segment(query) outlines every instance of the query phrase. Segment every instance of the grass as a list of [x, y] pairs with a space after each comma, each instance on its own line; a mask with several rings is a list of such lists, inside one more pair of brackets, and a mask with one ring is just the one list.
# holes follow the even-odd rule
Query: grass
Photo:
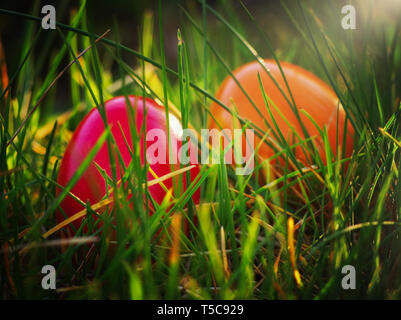
[[[401, 69], [400, 16], [381, 24], [380, 13], [386, 9], [373, 1], [354, 1], [358, 14], [358, 30], [343, 30], [340, 25], [342, 6], [331, 1], [283, 1], [278, 6], [283, 18], [264, 29], [252, 8], [241, 2], [235, 7], [222, 0], [212, 7], [205, 1], [173, 5], [181, 24], [174, 45], [177, 50], [175, 62], [168, 60], [165, 27], [168, 22], [161, 1], [150, 11], [145, 11], [139, 32], [129, 34], [138, 38], [138, 48], [126, 47], [120, 37], [118, 22], [110, 26], [111, 31], [102, 37], [94, 32], [94, 12], [89, 11], [85, 1], [71, 13], [69, 23], [58, 23], [56, 32], [40, 29], [39, 1], [28, 14], [0, 8], [0, 14], [21, 21], [27, 31], [18, 55], [18, 65], [11, 68], [2, 60], [0, 171], [0, 239], [1, 243], [0, 290], [3, 299], [282, 299], [401, 299], [400, 253], [400, 229], [401, 199], [400, 174]], [[152, 199], [147, 187], [153, 183], [162, 183], [163, 179], [147, 181], [148, 166], [141, 166], [139, 148], [132, 149], [132, 161], [129, 166], [112, 156], [112, 175], [105, 178], [114, 192], [97, 204], [88, 204], [79, 215], [86, 217], [73, 239], [63, 239], [53, 213], [89, 163], [102, 143], [106, 142], [111, 155], [116, 142], [108, 129], [60, 195], [56, 196], [58, 166], [67, 144], [78, 123], [91, 108], [96, 107], [104, 117], [104, 102], [112, 96], [133, 94], [156, 99], [170, 112], [179, 117], [184, 128], [205, 129], [210, 102], [214, 101], [230, 110], [213, 96], [224, 78], [245, 62], [265, 58], [290, 61], [310, 70], [330, 84], [344, 107], [356, 133], [352, 158], [324, 162], [314, 150], [311, 137], [300, 143], [305, 153], [310, 155], [317, 167], [305, 170], [277, 128], [281, 148], [274, 157], [284, 157], [286, 163], [281, 176], [259, 179], [271, 159], [256, 163], [254, 175], [238, 177], [232, 167], [219, 164], [204, 165], [194, 184], [201, 188], [201, 204], [192, 202], [193, 191], [180, 192], [182, 186], [176, 184], [160, 206]], [[47, 264], [55, 265], [57, 272], [57, 290], [44, 290], [40, 287], [42, 267]], [[355, 290], [343, 290], [341, 267], [352, 264], [356, 269], [357, 285]], [[70, 107], [63, 113], [55, 110], [59, 90], [68, 92], [67, 103]], [[325, 146], [327, 159], [333, 159], [325, 130], [320, 130]], [[255, 134], [262, 138], [266, 133], [240, 117], [240, 124], [255, 129]], [[265, 105], [254, 108], [277, 108], [264, 91]], [[48, 40], [39, 55], [36, 51], [44, 36]], [[124, 171], [120, 182], [116, 177], [117, 166]], [[185, 222], [189, 225], [189, 234], [182, 232]], [[133, 142], [141, 137], [132, 129]], [[185, 175], [185, 168], [173, 174]], [[291, 93], [287, 101], [295, 105]], [[149, 201], [155, 207], [151, 216]]]

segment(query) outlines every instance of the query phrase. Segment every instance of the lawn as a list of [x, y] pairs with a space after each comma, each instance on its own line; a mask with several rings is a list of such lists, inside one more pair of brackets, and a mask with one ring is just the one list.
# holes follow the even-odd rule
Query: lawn
[[[108, 3], [59, 1], [56, 5], [56, 29], [43, 29], [42, 1], [0, 5], [0, 190], [0, 299], [393, 299], [401, 299], [401, 221], [400, 149], [401, 145], [401, 3], [391, 0], [331, 1], [327, 0], [235, 1], [154, 1], [145, 6], [140, 1]], [[95, 146], [78, 165], [71, 180], [63, 186], [58, 183], [60, 166], [68, 145], [80, 122], [94, 107], [103, 117], [106, 101], [114, 97], [131, 95], [155, 100], [166, 117], [176, 117], [184, 128], [192, 128], [198, 135], [216, 114], [210, 111], [213, 103], [230, 112], [240, 128], [253, 128], [257, 139], [254, 169], [250, 175], [237, 175], [234, 166], [222, 162], [201, 164], [196, 179], [190, 179], [188, 166], [171, 167], [171, 176], [149, 178], [150, 166], [141, 160], [140, 142], [144, 134], [131, 131], [134, 144], [129, 165], [124, 165], [109, 126]], [[217, 92], [225, 77], [235, 78], [233, 71], [246, 63], [263, 59], [293, 63], [311, 72], [330, 86], [344, 109], [347, 122], [354, 130], [352, 154], [346, 156], [339, 139], [335, 151], [330, 148], [328, 133], [322, 127], [318, 132], [325, 152], [316, 152], [313, 142], [316, 137], [306, 135], [298, 147], [311, 158], [307, 165], [298, 159], [295, 147], [283, 139], [272, 157], [256, 156], [269, 135], [218, 99]], [[109, 152], [112, 175], [108, 175], [96, 164], [110, 190], [95, 204], [82, 198], [80, 216], [66, 222], [57, 218], [63, 202], [95, 157], [102, 144]], [[352, 4], [356, 13], [355, 28], [344, 29], [342, 7]], [[156, 184], [162, 186], [169, 179], [175, 181], [159, 203], [150, 190]], [[56, 271], [55, 289], [43, 289], [43, 281], [47, 273], [42, 268], [49, 265]], [[268, 92], [263, 92], [267, 108], [273, 108]], [[135, 117], [129, 117], [130, 128], [137, 128]]]

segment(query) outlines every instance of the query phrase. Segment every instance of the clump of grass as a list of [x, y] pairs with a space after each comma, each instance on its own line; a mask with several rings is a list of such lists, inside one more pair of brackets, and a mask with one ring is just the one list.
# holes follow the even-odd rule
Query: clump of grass
[[[101, 36], [93, 32], [93, 12], [87, 12], [85, 1], [72, 12], [69, 24], [58, 23], [50, 41], [60, 40], [62, 45], [56, 49], [48, 43], [39, 57], [33, 54], [43, 34], [36, 4], [32, 14], [0, 9], [0, 13], [28, 24], [17, 67], [12, 71], [2, 58], [0, 173], [0, 234], [2, 253], [0, 290], [2, 298], [51, 298], [212, 299], [255, 299], [400, 298], [400, 198], [400, 84], [401, 64], [400, 23], [377, 25], [363, 13], [373, 11], [374, 1], [355, 2], [361, 13], [357, 30], [344, 30], [340, 28], [340, 5], [333, 2], [312, 1], [308, 6], [302, 1], [281, 1], [280, 7], [291, 35], [284, 39], [272, 38], [277, 31], [260, 27], [252, 9], [243, 4], [225, 14], [225, 0], [212, 7], [203, 0], [196, 6], [173, 4], [180, 13], [180, 26], [174, 46], [177, 50], [176, 62], [167, 61], [164, 30], [163, 5], [160, 0], [154, 12], [145, 11], [137, 48], [129, 48], [119, 39], [118, 24], [113, 25], [109, 34]], [[201, 204], [192, 202], [193, 187], [182, 193], [177, 183], [160, 206], [154, 201], [146, 188], [152, 183], [162, 183], [163, 178], [147, 181], [148, 166], [141, 166], [139, 148], [132, 150], [132, 161], [128, 167], [112, 156], [112, 176], [104, 178], [112, 190], [99, 204], [88, 204], [79, 215], [85, 219], [73, 238], [59, 240], [64, 226], [56, 223], [53, 214], [103, 142], [107, 143], [111, 154], [115, 142], [108, 129], [60, 195], [55, 195], [58, 165], [73, 131], [86, 112], [95, 106], [104, 117], [104, 101], [113, 96], [134, 94], [155, 99], [181, 120], [184, 128], [203, 129], [209, 116], [208, 105], [212, 100], [229, 109], [213, 96], [222, 80], [242, 63], [267, 57], [294, 62], [311, 70], [329, 83], [338, 96], [356, 132], [353, 156], [349, 159], [336, 159], [326, 165], [316, 157], [317, 168], [306, 169], [295, 159], [292, 146], [287, 146], [276, 154], [288, 160], [281, 176], [259, 179], [270, 161], [257, 162], [253, 176], [235, 176], [234, 168], [219, 164], [204, 165], [193, 185], [201, 187]], [[67, 78], [70, 108], [62, 114], [52, 111], [59, 78]], [[51, 291], [41, 289], [41, 268], [49, 263], [57, 269], [57, 290]], [[356, 290], [343, 290], [341, 283], [343, 265], [353, 265], [358, 273]], [[261, 138], [265, 133], [251, 123], [239, 118], [241, 125], [252, 127]], [[326, 133], [321, 131], [328, 159], [332, 159]], [[145, 130], [145, 123], [139, 134], [133, 129], [131, 133], [133, 141], [139, 141]], [[309, 151], [312, 139], [308, 138], [300, 144]], [[275, 108], [264, 91], [266, 107]], [[116, 177], [117, 167], [124, 173], [120, 182]], [[190, 233], [183, 233], [183, 225], [188, 222]], [[187, 168], [172, 174], [185, 175]], [[177, 63], [177, 71], [168, 66]], [[65, 68], [64, 61], [74, 62]], [[46, 66], [43, 56], [50, 57]], [[83, 235], [84, 225], [89, 231]]]

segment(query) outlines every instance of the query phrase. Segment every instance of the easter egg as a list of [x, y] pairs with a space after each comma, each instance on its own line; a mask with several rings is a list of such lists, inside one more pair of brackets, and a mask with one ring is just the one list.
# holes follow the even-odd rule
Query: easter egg
[[[132, 153], [134, 149], [132, 134], [132, 126], [139, 138], [140, 158], [142, 167], [146, 161], [144, 147], [151, 147], [157, 139], [147, 139], [149, 132], [165, 133], [157, 138], [166, 140], [162, 141], [163, 149], [158, 150], [166, 152], [166, 163], [153, 161], [147, 174], [148, 181], [155, 180], [155, 175], [160, 178], [180, 168], [177, 151], [170, 157], [167, 139], [167, 122], [164, 108], [151, 99], [132, 96], [128, 97], [130, 103], [126, 104], [126, 97], [122, 96], [108, 100], [104, 105], [108, 124], [126, 169], [132, 160]], [[98, 109], [94, 108], [88, 113], [75, 130], [63, 156], [59, 170], [57, 181], [59, 185], [66, 186], [105, 130], [104, 122]], [[102, 170], [108, 177], [112, 177], [112, 168], [107, 143], [106, 141], [100, 148], [87, 168], [70, 191], [84, 203], [96, 204], [105, 197], [107, 185]], [[163, 201], [167, 189], [173, 188], [173, 177], [163, 181], [163, 185], [155, 184], [148, 187], [150, 195], [159, 205]], [[86, 208], [71, 196], [67, 195], [59, 205], [68, 218]], [[182, 132], [181, 122], [173, 115], [169, 113], [169, 124], [170, 140], [179, 143]], [[196, 178], [199, 172], [199, 167], [197, 166], [188, 171], [192, 181]], [[116, 165], [116, 176], [118, 181], [124, 173], [121, 165]], [[199, 190], [196, 190], [192, 198], [195, 204], [199, 203]], [[56, 214], [58, 222], [67, 219], [59, 210]], [[83, 218], [73, 221], [74, 227], [79, 228]], [[129, 121], [128, 107], [133, 109], [133, 121]], [[186, 188], [185, 174], [180, 174], [180, 178], [183, 182], [183, 187]], [[146, 119], [146, 132], [141, 134], [142, 125]], [[114, 152], [116, 164], [120, 163], [116, 152]], [[134, 201], [144, 201], [133, 194]], [[56, 195], [60, 194], [62, 188], [57, 188]], [[172, 163], [169, 159], [175, 159]]]
[[[297, 159], [305, 165], [312, 165], [311, 148], [307, 149], [305, 139], [309, 136], [312, 140], [319, 155], [324, 163], [327, 163], [326, 154], [323, 139], [318, 129], [327, 131], [328, 141], [335, 160], [337, 156], [337, 145], [344, 153], [344, 157], [350, 157], [353, 151], [353, 129], [343, 107], [335, 93], [325, 82], [303, 68], [287, 62], [279, 62], [291, 92], [290, 94], [278, 65], [274, 60], [264, 60], [264, 64], [275, 80], [274, 82], [258, 61], [254, 61], [237, 68], [233, 73], [238, 83], [230, 76], [226, 78], [217, 91], [216, 98], [232, 110], [236, 110], [242, 119], [251, 121], [260, 131], [255, 129], [255, 148], [261, 139], [256, 135], [257, 130], [263, 136], [267, 132], [267, 140], [270, 145], [263, 143], [258, 152], [259, 158], [266, 159], [272, 157], [283, 148], [282, 138], [291, 146], [297, 143], [302, 145], [295, 147], [294, 153]], [[233, 128], [233, 115], [214, 101], [210, 107], [211, 116], [208, 123], [209, 128]], [[299, 119], [291, 106], [293, 97], [295, 103], [295, 107], [298, 112]], [[285, 156], [281, 156], [274, 164], [283, 163]], [[256, 110], [245, 94], [241, 89], [245, 91], [259, 111]], [[264, 97], [259, 80], [258, 73], [264, 90]], [[314, 121], [301, 111], [304, 110]], [[268, 104], [265, 103], [265, 96]]]

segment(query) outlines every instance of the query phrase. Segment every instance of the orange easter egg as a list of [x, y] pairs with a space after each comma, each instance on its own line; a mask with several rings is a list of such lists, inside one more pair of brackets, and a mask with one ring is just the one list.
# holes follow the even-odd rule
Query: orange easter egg
[[[278, 65], [274, 60], [264, 60], [265, 66], [277, 83], [278, 87], [258, 61], [254, 61], [244, 65], [232, 72], [244, 90], [260, 111], [258, 112], [254, 107], [234, 79], [230, 75], [225, 79], [215, 96], [229, 108], [238, 110], [238, 115], [245, 120], [249, 120], [260, 129], [262, 134], [268, 132], [267, 140], [270, 145], [263, 143], [257, 154], [263, 159], [271, 157], [284, 146], [280, 141], [279, 131], [290, 146], [296, 143], [303, 144], [295, 147], [295, 155], [298, 160], [305, 165], [311, 165], [315, 163], [311, 156], [313, 148], [307, 146], [306, 142], [302, 143], [308, 136], [302, 128], [302, 124], [312, 140], [323, 162], [327, 163], [326, 154], [322, 137], [316, 125], [301, 111], [303, 110], [313, 118], [319, 128], [327, 130], [328, 140], [335, 160], [337, 156], [337, 147], [344, 151], [345, 157], [350, 157], [353, 150], [353, 137], [354, 131], [338, 98], [333, 90], [323, 81], [303, 68], [287, 62], [279, 62], [287, 81], [299, 115], [300, 122], [291, 106], [292, 99]], [[208, 128], [233, 129], [233, 115], [214, 101], [209, 109], [214, 118], [209, 118]], [[270, 109], [271, 114], [266, 105], [259, 81], [258, 74], [259, 74]], [[255, 134], [255, 148], [261, 139]], [[285, 152], [279, 162], [283, 163]]]

